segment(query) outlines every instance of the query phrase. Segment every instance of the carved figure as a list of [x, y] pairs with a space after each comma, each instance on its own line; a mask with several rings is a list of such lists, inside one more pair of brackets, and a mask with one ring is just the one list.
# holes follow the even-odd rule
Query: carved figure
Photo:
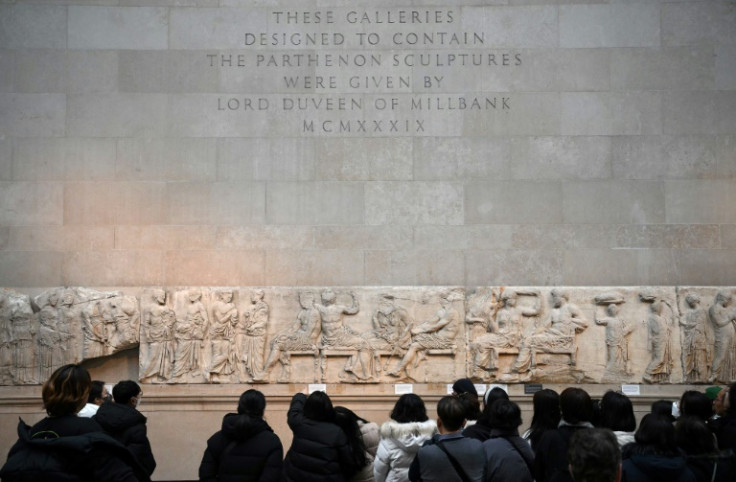
[[243, 326], [244, 332], [242, 337], [243, 343], [241, 347], [242, 351], [239, 358], [244, 365], [243, 370], [248, 380], [250, 380], [261, 377], [264, 365], [264, 355], [266, 340], [266, 333], [270, 309], [268, 305], [263, 299], [265, 294], [264, 291], [259, 289], [254, 291], [251, 295], [251, 305], [243, 314]]
[[382, 297], [378, 307], [371, 320], [372, 326], [372, 330], [364, 333], [363, 336], [370, 346], [374, 357], [374, 367], [377, 372], [381, 371], [380, 351], [390, 351], [392, 356], [399, 350], [406, 350], [408, 347], [408, 339], [401, 340], [401, 335], [406, 331], [406, 327], [413, 323], [413, 319], [407, 310], [395, 304], [395, 296], [385, 293]]
[[403, 336], [407, 334], [411, 337], [409, 347], [403, 358], [395, 368], [386, 375], [398, 377], [413, 363], [413, 368], [417, 367], [419, 363], [426, 355], [426, 351], [432, 349], [452, 349], [461, 323], [461, 315], [452, 305], [450, 298], [451, 293], [443, 293], [440, 298], [441, 307], [432, 319], [418, 324], [410, 325]]
[[469, 344], [469, 354], [472, 364], [471, 376], [477, 376], [483, 379], [487, 378], [489, 373], [498, 370], [498, 350], [516, 348], [521, 340], [523, 323], [522, 317], [533, 317], [539, 314], [540, 305], [538, 292], [526, 292], [522, 293], [535, 297], [534, 306], [527, 308], [517, 307], [518, 293], [512, 290], [506, 290], [500, 296], [501, 308], [488, 316], [487, 333], [476, 338]]
[[322, 303], [315, 303], [315, 307], [321, 315], [321, 334], [322, 372], [324, 377], [324, 365], [326, 361], [323, 351], [329, 349], [350, 350], [355, 352], [348, 359], [340, 375], [341, 379], [351, 372], [360, 380], [365, 380], [371, 378], [372, 374], [370, 363], [371, 358], [370, 347], [365, 339], [344, 324], [343, 315], [353, 315], [359, 311], [359, 305], [353, 293], [350, 293], [352, 300], [351, 306], [336, 303], [336, 295], [331, 289], [325, 289], [321, 296]]
[[316, 364], [319, 354], [318, 341], [321, 329], [320, 323], [321, 319], [319, 311], [314, 306], [314, 297], [311, 292], [301, 291], [298, 296], [301, 308], [292, 326], [275, 337], [270, 344], [270, 351], [262, 373], [255, 380], [262, 380], [273, 367], [277, 361], [281, 363], [282, 369], [279, 381], [286, 382], [290, 377], [290, 351], [310, 351], [314, 353]]
[[651, 302], [649, 315], [647, 320], [648, 338], [648, 343], [651, 356], [651, 360], [644, 373], [643, 380], [648, 383], [668, 381], [670, 376], [673, 364], [671, 350], [671, 330], [669, 320], [663, 314], [664, 300], [656, 299]]
[[707, 311], [700, 306], [701, 299], [697, 294], [691, 293], [685, 296], [685, 302], [688, 310], [680, 319], [680, 325], [682, 329], [682, 351], [681, 355], [683, 374], [686, 382], [704, 381], [708, 376], [711, 363], [707, 330]]
[[736, 363], [734, 359], [734, 347], [736, 315], [736, 310], [732, 307], [733, 295], [726, 291], [720, 291], [715, 295], [714, 303], [710, 308], [708, 312], [710, 321], [714, 334], [714, 350], [712, 367], [708, 382], [722, 381], [729, 384], [733, 378], [733, 373]]
[[35, 358], [35, 351], [33, 347], [33, 340], [35, 333], [35, 329], [32, 324], [33, 313], [28, 299], [19, 300], [10, 307], [10, 330], [11, 344], [13, 348], [13, 366], [15, 373], [14, 379], [19, 383], [23, 384], [32, 383], [36, 381], [35, 373], [36, 369]]
[[[605, 316], [595, 318], [596, 325], [605, 326], [605, 340], [607, 351], [607, 362], [606, 369], [609, 374], [630, 375], [628, 368], [629, 355], [628, 344], [628, 337], [634, 330], [634, 326], [630, 325], [625, 319], [618, 316], [619, 312], [619, 307], [616, 301], [610, 300], [605, 306]], [[597, 304], [605, 304], [597, 299]], [[623, 299], [621, 299], [620, 303], [623, 303]]]
[[83, 346], [83, 359], [89, 359], [104, 356], [106, 353], [105, 347], [108, 342], [108, 331], [105, 318], [109, 315], [106, 311], [102, 300], [94, 301], [82, 311], [82, 316], [83, 324], [82, 328], [84, 337]]
[[61, 352], [62, 348], [66, 349], [66, 340], [62, 342], [60, 334], [57, 329], [59, 318], [58, 305], [59, 297], [57, 291], [51, 291], [46, 297], [46, 301], [43, 305], [39, 313], [39, 319], [40, 323], [38, 336], [39, 380], [47, 380], [56, 368], [64, 365], [57, 353]]
[[201, 292], [191, 289], [188, 294], [189, 303], [184, 319], [178, 319], [175, 325], [174, 334], [176, 345], [172, 377], [177, 378], [186, 374], [199, 375], [203, 364], [202, 353], [208, 318], [205, 308], [201, 301]]
[[228, 375], [233, 373], [233, 356], [231, 353], [231, 337], [234, 327], [237, 323], [239, 317], [237, 309], [232, 301], [233, 299], [233, 292], [229, 290], [218, 293], [218, 300], [213, 304], [212, 315], [212, 321], [209, 328], [209, 333], [211, 348], [211, 355], [209, 371], [209, 381], [213, 381], [215, 377]]
[[577, 348], [575, 335], [587, 328], [588, 323], [584, 318], [580, 309], [575, 305], [569, 302], [569, 294], [553, 288], [551, 292], [552, 308], [549, 314], [540, 325], [535, 327], [533, 334], [524, 338], [512, 371], [528, 377], [534, 364], [533, 358], [536, 351], [547, 353], [562, 353], [570, 356], [570, 365], [575, 365], [575, 355]]
[[166, 291], [158, 289], [153, 291], [152, 296], [155, 303], [143, 313], [143, 333], [146, 344], [146, 356], [141, 361], [141, 380], [147, 380], [155, 377], [159, 380], [166, 380], [170, 378], [174, 354], [173, 337], [173, 327], [176, 320], [174, 311], [166, 305]]
[[139, 341], [139, 314], [137, 306], [137, 302], [134, 298], [119, 296], [110, 298], [108, 306], [108, 315], [105, 319], [107, 323], [106, 326], [108, 343], [107, 354], [135, 346]]
[[8, 306], [8, 298], [3, 289], [0, 293], [0, 380], [4, 383], [12, 383], [12, 351], [11, 342], [12, 338], [9, 321], [10, 317]]

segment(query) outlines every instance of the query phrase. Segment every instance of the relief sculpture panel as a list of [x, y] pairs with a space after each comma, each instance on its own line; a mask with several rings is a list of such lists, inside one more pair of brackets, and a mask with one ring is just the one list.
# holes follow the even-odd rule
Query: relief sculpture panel
[[60, 365], [102, 357], [138, 346], [140, 380], [145, 383], [342, 383], [449, 382], [465, 375], [478, 382], [527, 383], [724, 383], [736, 379], [736, 309], [732, 287], [486, 287], [473, 288], [451, 287], [279, 287], [262, 288], [208, 287], [140, 288], [122, 292], [73, 287], [54, 288], [30, 295], [7, 289], [0, 290], [0, 382], [4, 385], [38, 384]]

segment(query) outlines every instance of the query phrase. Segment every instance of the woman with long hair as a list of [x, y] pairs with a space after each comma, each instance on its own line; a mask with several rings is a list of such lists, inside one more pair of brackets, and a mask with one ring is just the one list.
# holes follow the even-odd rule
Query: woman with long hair
[[374, 464], [374, 474], [376, 482], [408, 482], [408, 473], [411, 463], [424, 442], [429, 441], [438, 430], [436, 422], [428, 418], [423, 400], [415, 394], [404, 394], [397, 401], [390, 415], [391, 419], [382, 425], [380, 431], [380, 440]]
[[347, 436], [353, 457], [354, 464], [358, 468], [358, 472], [350, 479], [350, 482], [374, 482], [373, 467], [373, 463], [376, 453], [379, 441], [379, 429], [376, 423], [365, 420], [346, 407], [338, 406], [335, 407], [336, 417], [335, 421], [337, 425], [341, 427]]
[[199, 469], [200, 481], [254, 481], [275, 481], [281, 478], [283, 450], [281, 442], [263, 417], [267, 401], [259, 390], [250, 389], [241, 394], [236, 413], [230, 413], [224, 416], [221, 429], [208, 439], [207, 444]]
[[151, 480], [129, 450], [104, 432], [98, 423], [90, 418], [78, 417], [77, 414], [86, 404], [91, 387], [91, 379], [87, 370], [75, 363], [59, 367], [42, 386], [43, 404], [48, 416], [31, 427], [20, 421], [18, 429], [19, 439], [9, 452], [7, 461], [0, 472], [0, 478], [5, 482], [36, 480], [58, 480], [71, 481], [82, 480], [131, 482]]
[[336, 413], [329, 396], [322, 391], [315, 391], [307, 397], [305, 393], [298, 393], [293, 396], [287, 416], [287, 422], [293, 434], [292, 444], [286, 455], [284, 462], [283, 479], [288, 482], [343, 482], [349, 480], [357, 471], [348, 437], [342, 429], [335, 423]]
[[490, 420], [491, 416], [490, 409], [494, 402], [500, 399], [509, 400], [507, 392], [499, 387], [493, 387], [484, 393], [484, 407], [477, 419], [477, 423], [464, 427], [463, 434], [465, 437], [474, 438], [482, 442], [490, 438], [492, 429]]
[[545, 432], [549, 430], [553, 430], [557, 428], [561, 420], [560, 403], [560, 398], [558, 393], [551, 389], [542, 389], [534, 394], [533, 399], [533, 415], [530, 427], [522, 436], [524, 439], [528, 440], [533, 450], [536, 450], [537, 444]]
[[604, 394], [600, 404], [600, 427], [607, 428], [614, 432], [620, 448], [629, 443], [634, 442], [634, 432], [636, 429], [636, 421], [631, 400], [626, 395], [613, 391], [609, 391]]

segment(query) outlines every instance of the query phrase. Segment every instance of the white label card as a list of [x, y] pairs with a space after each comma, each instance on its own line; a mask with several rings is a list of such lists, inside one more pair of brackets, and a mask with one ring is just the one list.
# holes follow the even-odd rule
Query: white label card
[[621, 388], [622, 393], [627, 396], [639, 396], [641, 395], [640, 390], [640, 385], [622, 385]]
[[395, 394], [398, 395], [408, 394], [413, 393], [413, 384], [395, 384], [394, 386]]
[[325, 384], [309, 384], [308, 386], [308, 390], [310, 394], [316, 391], [321, 391], [327, 393], [327, 385]]

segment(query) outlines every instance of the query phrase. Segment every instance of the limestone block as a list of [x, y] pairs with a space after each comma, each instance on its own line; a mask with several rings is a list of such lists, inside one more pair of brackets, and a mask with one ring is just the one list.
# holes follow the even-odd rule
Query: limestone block
[[310, 249], [314, 247], [314, 233], [315, 227], [309, 226], [267, 225], [259, 226], [252, 225], [248, 226], [222, 226], [217, 229], [215, 246], [220, 249]]
[[109, 93], [118, 91], [119, 52], [104, 50], [79, 50], [77, 51], [66, 51], [67, 70], [65, 74], [67, 93]]
[[663, 4], [661, 8], [662, 42], [665, 45], [721, 44], [732, 45], [736, 44], [736, 33], [732, 27], [736, 21], [736, 14], [727, 2], [716, 2], [712, 4], [702, 4], [695, 2]]
[[212, 184], [208, 183], [202, 183], [193, 182], [189, 183], [179, 183], [167, 185], [165, 189], [166, 224], [188, 224], [197, 225], [208, 224], [212, 216], [213, 202], [214, 197]]
[[314, 244], [317, 249], [377, 249], [398, 250], [410, 248], [412, 244], [412, 228], [408, 226], [316, 226], [314, 230]]
[[63, 185], [54, 183], [2, 182], [0, 186], [0, 225], [8, 226], [29, 225], [60, 225], [63, 221]]
[[728, 135], [723, 136], [718, 136], [715, 141], [716, 154], [718, 165], [718, 174], [733, 178], [736, 174], [736, 136]]
[[274, 182], [269, 184], [266, 196], [266, 223], [274, 224], [362, 224], [364, 219], [364, 187], [362, 183], [311, 182], [307, 183]]
[[490, 181], [482, 183], [473, 183], [465, 186], [465, 224], [525, 224], [529, 223], [546, 224], [554, 224], [562, 222], [562, 192], [560, 183], [556, 182], [514, 181]]
[[723, 92], [717, 92], [715, 95], [716, 104], [718, 107], [718, 128], [717, 133], [722, 134], [736, 134], [736, 114], [734, 111], [736, 108], [736, 91], [725, 91]]
[[176, 8], [170, 10], [169, 21], [169, 48], [179, 50], [204, 49], [231, 49], [235, 40], [240, 46], [245, 44], [245, 32], [260, 32], [264, 26], [270, 24], [270, 16], [268, 11], [263, 9], [207, 8]]
[[[462, 134], [466, 136], [525, 136], [545, 136], [560, 135], [562, 126], [561, 121], [561, 96], [557, 93], [520, 93], [497, 96], [497, 103], [502, 105], [502, 99], [507, 98], [511, 109], [479, 112], [470, 112], [465, 114]], [[437, 132], [443, 132], [441, 128]]]
[[531, 47], [546, 47], [557, 44], [558, 32], [557, 11], [554, 6], [491, 7], [462, 7], [460, 22], [464, 30], [484, 32], [486, 44], [496, 47], [514, 47], [518, 48]]
[[662, 112], [664, 133], [670, 135], [718, 134], [719, 110], [716, 97], [713, 92], [701, 91], [692, 92], [663, 92], [663, 99]]
[[691, 225], [683, 224], [668, 225], [664, 224], [657, 224], [653, 225], [623, 225], [618, 227], [616, 234], [616, 247], [627, 248], [678, 249], [720, 249], [720, 230], [718, 225], [710, 224], [695, 224]]
[[156, 285], [162, 283], [164, 275], [162, 271], [163, 261], [163, 254], [159, 251], [147, 251], [143, 250], [129, 251], [76, 251], [64, 253], [62, 269], [62, 279], [65, 285], [114, 286]]
[[22, 48], [56, 48], [66, 45], [67, 39], [67, 11], [66, 7], [55, 5], [43, 5], [23, 4], [7, 5], [0, 5], [0, 44], [5, 48], [17, 49]]
[[169, 16], [167, 10], [163, 8], [145, 7], [125, 7], [69, 6], [68, 11], [68, 21], [69, 29], [68, 48], [73, 49], [87, 49], [91, 50], [118, 49], [154, 50], [168, 48], [168, 38]]
[[15, 68], [15, 92], [24, 93], [66, 93], [66, 57], [64, 51], [39, 49], [16, 51]]
[[616, 238], [617, 226], [609, 224], [555, 224], [549, 225], [531, 224], [513, 226], [511, 237], [511, 247], [518, 249], [535, 250], [546, 250], [568, 248], [572, 249], [583, 248], [611, 248], [616, 247]]
[[736, 223], [736, 214], [731, 207], [736, 197], [736, 181], [725, 180], [697, 180], [667, 181], [664, 186], [665, 195], [666, 223]]
[[271, 250], [266, 251], [265, 272], [264, 276], [266, 284], [281, 285], [324, 285], [328, 284], [340, 286], [362, 283], [364, 270], [363, 251], [359, 250]]
[[8, 249], [19, 250], [42, 251], [74, 251], [78, 250], [101, 251], [113, 249], [115, 240], [113, 227], [63, 226], [50, 226], [19, 226], [11, 228], [8, 244]]
[[[602, 223], [647, 224], [661, 223], [665, 221], [665, 189], [662, 183], [645, 181], [606, 181], [594, 182], [567, 182], [562, 184], [562, 210], [564, 222], [569, 223]], [[590, 200], [582, 203], [582, 199]]]
[[214, 181], [216, 174], [216, 158], [217, 152], [215, 139], [119, 139], [117, 143], [117, 161], [116, 178], [120, 180], [141, 181]]
[[715, 88], [719, 90], [732, 90], [736, 89], [736, 49], [731, 45], [715, 45]]
[[15, 55], [16, 55], [15, 51], [9, 50], [0, 50], [0, 92], [6, 93], [15, 91]]
[[371, 225], [390, 224], [444, 224], [457, 225], [462, 223], [462, 212], [463, 208], [462, 189], [458, 184], [446, 182], [377, 182], [366, 185], [366, 196], [365, 201], [366, 223]]
[[368, 285], [377, 286], [386, 285], [390, 284], [391, 272], [391, 251], [365, 251], [364, 260], [365, 258], [364, 266], [365, 264], [364, 284]]
[[[113, 0], [116, 5], [125, 6], [157, 6], [164, 7], [168, 6], [175, 7], [215, 7], [219, 5], [225, 5], [225, 3], [218, 0]], [[252, 2], [248, 4], [243, 6], [252, 6]]]
[[0, 181], [8, 181], [12, 180], [12, 163], [13, 151], [11, 139], [5, 136], [0, 136]]
[[432, 181], [492, 179], [506, 178], [510, 177], [511, 163], [511, 150], [509, 140], [500, 138], [449, 138], [428, 137], [415, 140], [414, 155], [414, 179]]
[[720, 231], [721, 247], [728, 249], [736, 249], [736, 225], [729, 224], [727, 225], [720, 225]]
[[191, 51], [164, 51], [137, 50], [133, 51], [120, 51], [119, 56], [119, 92], [154, 93], [183, 93], [214, 92], [218, 91], [219, 81], [218, 69], [210, 67], [210, 62], [205, 52]]
[[[182, 94], [170, 97], [168, 125], [169, 135], [177, 137], [218, 137], [249, 138], [293, 136], [295, 132], [301, 132], [301, 122], [292, 115], [290, 120], [285, 116], [279, 117], [276, 112], [268, 111], [279, 102], [277, 96], [261, 96], [255, 97], [238, 95]], [[263, 99], [267, 110], [261, 111], [246, 110], [246, 105], [251, 105], [258, 110], [259, 99]]]
[[9, 243], [10, 233], [10, 228], [8, 227], [0, 227], [0, 250], [5, 250], [7, 247]]
[[265, 187], [263, 183], [227, 183], [223, 182], [211, 183], [198, 182], [194, 183], [167, 183], [165, 191], [166, 219], [171, 224], [220, 224], [237, 225], [241, 223], [249, 224], [254, 223], [259, 224], [263, 222], [265, 213]]
[[637, 135], [658, 134], [662, 133], [662, 103], [659, 92], [625, 92], [623, 93], [561, 93], [561, 133], [569, 135]]
[[203, 249], [211, 249], [215, 246], [217, 235], [217, 227], [199, 225], [195, 226], [177, 225], [153, 225], [149, 226], [114, 226], [115, 249], [132, 250], [165, 250], [180, 249], [184, 250]]
[[509, 225], [496, 224], [492, 225], [440, 226], [414, 226], [413, 244], [417, 249], [426, 250], [440, 250], [445, 249], [449, 246], [455, 249], [471, 249], [475, 250], [482, 249], [504, 249], [512, 247], [512, 233], [514, 228]]
[[691, 47], [616, 49], [611, 52], [611, 88], [617, 90], [709, 90], [714, 88], [715, 78], [715, 66], [712, 46], [693, 46]]
[[557, 284], [562, 282], [563, 270], [563, 256], [557, 252], [516, 249], [511, 249], [495, 250], [491, 251], [479, 250], [465, 252], [466, 280], [466, 285], [484, 285], [490, 283], [508, 284], [512, 285], [521, 280], [530, 280], [536, 284]]
[[36, 285], [55, 286], [63, 284], [62, 271], [62, 253], [58, 252], [12, 251], [0, 251], [0, 278], [6, 286], [31, 286]]
[[315, 153], [315, 175], [317, 180], [338, 180], [347, 181], [370, 180], [386, 181], [399, 180], [411, 180], [413, 175], [413, 159], [415, 155], [415, 145], [410, 138], [386, 138], [360, 138], [318, 139], [314, 141]]
[[565, 251], [562, 269], [562, 283], [580, 285], [594, 284], [604, 276], [606, 280], [611, 280], [610, 285], [625, 285], [640, 282], [644, 284], [668, 284], [678, 272], [673, 257], [672, 251], [651, 249], [650, 250], [635, 249], [578, 249]]
[[612, 155], [613, 177], [617, 179], [685, 179], [713, 177], [717, 170], [717, 162], [713, 138], [708, 136], [684, 136], [618, 136], [612, 139]]
[[28, 181], [110, 181], [115, 179], [116, 149], [114, 140], [109, 139], [71, 138], [28, 138], [16, 140], [13, 167], [14, 179]]
[[[135, 225], [146, 224], [158, 224], [164, 221], [165, 184], [161, 183], [136, 182], [91, 182], [87, 183], [67, 183], [64, 187], [64, 224], [89, 224], [100, 225], [123, 224]], [[110, 205], [110, 199], [115, 199], [115, 206]]]
[[[166, 132], [167, 99], [165, 95], [155, 94], [81, 94], [67, 96], [67, 135], [85, 137], [163, 137]], [[108, 114], [115, 112], [114, 117]]]
[[[495, 89], [523, 92], [570, 92], [579, 91], [592, 92], [609, 90], [611, 84], [610, 51], [599, 48], [583, 49], [579, 48], [571, 49], [561, 49], [542, 48], [531, 50], [521, 50], [522, 64], [516, 68], [513, 74], [504, 73], [496, 74], [506, 82], [498, 82], [495, 87], [493, 81], [484, 85]], [[508, 85], [507, 89], [501, 89], [502, 85]]]
[[690, 280], [695, 284], [704, 284], [707, 279], [709, 283], [718, 283], [727, 281], [733, 279], [734, 265], [734, 254], [736, 253], [733, 249], [711, 250], [680, 250], [674, 253], [677, 260], [677, 267], [680, 271], [688, 273], [688, 280]]
[[605, 179], [610, 177], [611, 167], [611, 137], [568, 136], [566, 137], [538, 137], [526, 138], [522, 137], [514, 138], [511, 143], [512, 161], [510, 167], [511, 177], [515, 179], [535, 179], [540, 180], [547, 179], [551, 180], [558, 179]]
[[217, 176], [219, 180], [267, 180], [286, 181], [313, 180], [315, 167], [315, 152], [314, 141], [307, 139], [272, 139], [268, 138], [250, 139], [241, 138], [235, 139], [218, 139]]
[[559, 8], [559, 43], [561, 47], [568, 48], [634, 47], [656, 47], [660, 45], [660, 25], [659, 6], [640, 3], [634, 4], [600, 5], [564, 5]]
[[0, 131], [7, 135], [23, 137], [32, 137], [36, 136], [49, 137], [55, 137], [62, 136], [65, 131], [65, 117], [67, 113], [67, 103], [63, 95], [59, 94], [0, 94], [0, 110], [3, 114], [0, 118]]
[[173, 285], [182, 285], [188, 283], [208, 285], [224, 285], [236, 283], [246, 285], [257, 285], [262, 283], [264, 276], [265, 257], [262, 250], [236, 250], [222, 251], [218, 250], [200, 251], [167, 251], [164, 256], [163, 265], [164, 284]]
[[412, 285], [424, 280], [430, 285], [453, 284], [464, 284], [465, 274], [463, 252], [455, 249], [455, 245], [450, 245], [435, 250], [431, 249], [420, 249], [397, 251], [390, 251], [390, 262], [386, 276], [391, 284], [402, 285]]

